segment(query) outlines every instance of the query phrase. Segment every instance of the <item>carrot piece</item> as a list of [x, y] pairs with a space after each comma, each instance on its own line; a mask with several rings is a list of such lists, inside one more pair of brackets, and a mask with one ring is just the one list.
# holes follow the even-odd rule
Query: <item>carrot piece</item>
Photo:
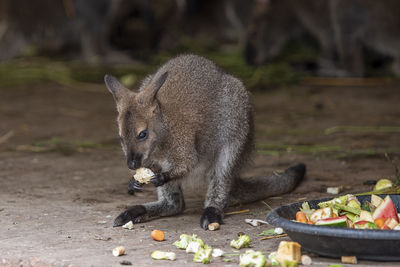
[[163, 241], [165, 237], [165, 235], [163, 231], [159, 230], [153, 230], [151, 233], [151, 237], [156, 241]]
[[296, 214], [296, 221], [303, 223], [307, 223], [308, 221], [308, 220], [305, 213], [301, 211], [298, 211]]
[[378, 228], [382, 229], [384, 225], [386, 218], [378, 218], [374, 220], [374, 222], [378, 227]]

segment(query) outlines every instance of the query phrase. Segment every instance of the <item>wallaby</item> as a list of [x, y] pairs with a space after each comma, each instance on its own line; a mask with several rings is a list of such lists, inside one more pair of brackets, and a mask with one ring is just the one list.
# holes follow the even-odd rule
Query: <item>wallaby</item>
[[194, 55], [182, 55], [170, 60], [153, 74], [144, 79], [138, 92], [130, 91], [110, 75], [105, 75], [105, 83], [115, 100], [118, 113], [118, 125], [122, 148], [126, 156], [128, 168], [135, 170], [140, 167], [150, 168], [155, 174], [151, 181], [157, 188], [158, 200], [154, 202], [131, 206], [114, 220], [114, 226], [120, 226], [130, 221], [141, 222], [162, 216], [168, 216], [180, 213], [186, 208], [180, 183], [187, 179], [197, 179], [208, 185], [204, 205], [205, 209], [200, 220], [201, 227], [207, 229], [209, 224], [215, 222], [222, 223], [224, 209], [231, 203], [245, 203], [292, 191], [305, 175], [305, 164], [299, 164], [288, 169], [284, 173], [242, 180], [238, 175], [248, 161], [253, 147], [253, 108], [249, 93], [238, 79], [226, 73], [210, 60]]

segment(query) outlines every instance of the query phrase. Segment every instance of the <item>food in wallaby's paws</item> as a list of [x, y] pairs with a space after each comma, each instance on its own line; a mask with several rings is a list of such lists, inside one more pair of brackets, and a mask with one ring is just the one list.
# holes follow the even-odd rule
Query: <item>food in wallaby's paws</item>
[[135, 175], [133, 176], [135, 180], [136, 180], [140, 183], [148, 184], [150, 180], [154, 175], [154, 174], [150, 169], [146, 168], [139, 168], [138, 170], [137, 168]]
[[301, 208], [296, 214], [296, 222], [325, 226], [338, 227], [344, 227], [358, 229], [371, 229], [394, 230], [400, 230], [399, 215], [393, 202], [390, 196], [388, 195], [383, 199], [376, 195], [371, 195], [371, 200], [360, 203], [354, 195], [347, 195], [338, 197], [331, 200], [318, 203], [319, 209], [311, 209], [308, 202], [304, 202]]

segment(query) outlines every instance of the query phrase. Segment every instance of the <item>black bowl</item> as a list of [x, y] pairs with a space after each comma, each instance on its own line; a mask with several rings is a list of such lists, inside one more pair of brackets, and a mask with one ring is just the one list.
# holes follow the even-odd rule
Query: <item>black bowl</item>
[[[267, 215], [267, 221], [272, 225], [282, 227], [291, 239], [301, 244], [302, 249], [324, 256], [336, 258], [343, 256], [355, 256], [360, 259], [383, 261], [400, 261], [400, 231], [394, 230], [377, 230], [361, 229], [339, 228], [324, 226], [317, 226], [290, 221], [295, 219], [296, 213], [304, 202], [299, 202], [276, 208]], [[317, 203], [332, 199], [331, 198], [308, 201], [311, 208], [318, 208]], [[398, 211], [400, 206], [400, 195], [390, 195]], [[359, 196], [358, 199], [361, 203], [366, 200], [370, 201], [370, 196]], [[387, 195], [380, 195], [383, 198]]]

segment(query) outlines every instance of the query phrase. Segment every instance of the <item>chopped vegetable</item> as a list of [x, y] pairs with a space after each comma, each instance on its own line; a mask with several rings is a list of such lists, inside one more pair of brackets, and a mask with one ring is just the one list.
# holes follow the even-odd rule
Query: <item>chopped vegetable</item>
[[210, 246], [206, 245], [203, 245], [205, 246], [199, 248], [198, 250], [194, 255], [193, 262], [195, 262], [207, 264], [211, 262], [212, 256], [212, 249]]
[[324, 207], [326, 208], [322, 208], [318, 209], [311, 214], [310, 217], [310, 221], [314, 223], [318, 221], [319, 220], [332, 217], [332, 208], [330, 207]]
[[378, 229], [378, 227], [375, 223], [367, 221], [358, 221], [353, 224], [353, 227], [356, 229]]
[[299, 264], [295, 261], [293, 261], [285, 260], [283, 264], [283, 266], [281, 263], [281, 267], [297, 267], [298, 265]]
[[298, 211], [296, 214], [296, 221], [303, 223], [307, 223], [308, 221], [307, 217], [305, 213], [301, 211]]
[[362, 208], [356, 208], [345, 205], [339, 204], [334, 204], [334, 207], [337, 209], [347, 211], [354, 214], [359, 215], [360, 215], [361, 209]]
[[357, 264], [357, 258], [354, 256], [342, 256], [341, 258], [341, 262], [343, 263], [356, 264]]
[[316, 225], [326, 226], [337, 227], [347, 227], [347, 217], [345, 216], [339, 216], [341, 217], [329, 218], [319, 220], [314, 224]]
[[167, 252], [155, 250], [151, 255], [152, 258], [158, 260], [176, 260], [176, 254], [173, 252]]
[[382, 198], [378, 196], [373, 194], [372, 196], [371, 194], [371, 204], [376, 207], [378, 207], [383, 201], [383, 199]]
[[181, 236], [180, 234], [180, 240], [173, 243], [177, 248], [182, 249], [186, 249], [188, 245], [191, 241], [197, 241], [202, 242], [200, 238], [199, 240], [197, 237], [198, 236], [194, 234], [191, 236], [186, 234], [182, 234]]
[[374, 223], [381, 229], [382, 229], [385, 223], [385, 220], [387, 219], [383, 218], [378, 218], [374, 220]]
[[277, 252], [273, 252], [269, 254], [268, 257], [269, 261], [270, 261], [272, 266], [279, 266], [280, 264], [276, 259]]
[[315, 210], [316, 209], [311, 209], [308, 202], [303, 202], [302, 204], [302, 208], [301, 206], [300, 211], [302, 211], [307, 217], [311, 215]]
[[383, 229], [392, 229], [398, 225], [399, 224], [396, 220], [392, 218], [387, 218], [389, 219], [386, 219], [384, 224]]
[[365, 221], [374, 222], [374, 220], [371, 213], [367, 211], [363, 210], [361, 210], [360, 214], [360, 218], [359, 218], [361, 221]]
[[262, 252], [258, 251], [257, 252], [253, 250], [246, 250], [246, 252], [245, 253], [240, 255], [240, 261], [239, 266], [242, 267], [264, 267], [266, 263], [266, 259]]
[[291, 262], [293, 261], [297, 263], [301, 261], [301, 247], [299, 243], [295, 242], [281, 241], [279, 245], [276, 257], [276, 260], [282, 265], [284, 265], [286, 260], [287, 261]]
[[231, 247], [238, 249], [245, 248], [243, 247], [248, 248], [250, 246], [251, 240], [249, 236], [247, 235], [240, 235], [238, 239], [239, 240], [232, 240], [230, 244]]
[[202, 242], [196, 241], [191, 241], [188, 245], [186, 249], [186, 252], [189, 253], [196, 253], [199, 249], [201, 247], [204, 245], [202, 241], [200, 240], [202, 239], [197, 239], [201, 241]]
[[399, 222], [399, 219], [396, 210], [396, 208], [392, 200], [389, 195], [387, 195], [384, 200], [376, 209], [373, 213], [372, 216], [374, 219], [381, 218], [392, 218]]
[[328, 187], [327, 189], [327, 193], [332, 194], [338, 194], [342, 191], [343, 187], [341, 186], [337, 187]]
[[374, 188], [374, 190], [380, 190], [393, 187], [393, 182], [388, 179], [380, 179], [376, 184]]
[[151, 237], [156, 241], [163, 241], [165, 237], [165, 233], [163, 231], [159, 230], [153, 230], [151, 233]]
[[213, 249], [212, 253], [212, 257], [220, 257], [224, 255], [225, 254], [223, 250], [216, 248], [217, 249]]
[[148, 184], [153, 176], [154, 176], [154, 174], [150, 169], [144, 168], [139, 168], [138, 170], [137, 168], [135, 175], [133, 176], [135, 180], [136, 180], [140, 183], [143, 183]]

